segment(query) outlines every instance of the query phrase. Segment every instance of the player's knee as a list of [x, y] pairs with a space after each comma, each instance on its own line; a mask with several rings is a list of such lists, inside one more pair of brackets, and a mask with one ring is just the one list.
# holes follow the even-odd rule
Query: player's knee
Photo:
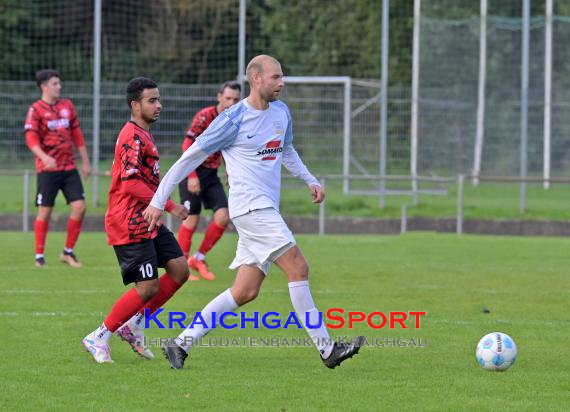
[[40, 207], [38, 208], [37, 219], [45, 221], [49, 221], [51, 217], [52, 212], [52, 208], [50, 207]]
[[191, 230], [195, 230], [198, 225], [199, 221], [199, 215], [189, 215], [187, 219], [185, 219], [182, 223], [187, 229]]
[[86, 212], [86, 206], [85, 202], [77, 202], [71, 206], [72, 212], [76, 217], [83, 218]]
[[181, 258], [177, 259], [176, 263], [172, 269], [169, 269], [168, 273], [174, 281], [178, 283], [178, 284], [182, 284], [186, 282], [190, 274], [189, 270], [188, 265], [185, 258], [181, 257]]
[[229, 216], [227, 207], [222, 209], [220, 209], [215, 213], [214, 218], [214, 220], [218, 226], [223, 227], [227, 227], [229, 223]]
[[158, 280], [154, 280], [156, 281], [152, 281], [140, 282], [137, 286], [137, 291], [144, 302], [146, 302], [153, 298], [157, 294], [159, 290], [159, 285]]
[[228, 226], [229, 222], [229, 217], [225, 218], [221, 218], [216, 220], [216, 224], [221, 227], [224, 228], [226, 228]]
[[43, 211], [39, 211], [37, 215], [37, 219], [40, 220], [45, 221], [49, 221], [51, 217], [51, 211], [47, 212]]
[[299, 258], [295, 260], [294, 269], [294, 274], [295, 278], [299, 281], [303, 280], [307, 280], [309, 275], [309, 266], [307, 261], [302, 257]]
[[233, 287], [231, 292], [233, 297], [236, 303], [240, 306], [244, 305], [249, 302], [253, 301], [258, 296], [259, 290], [254, 288], [252, 289], [242, 289], [234, 290]]

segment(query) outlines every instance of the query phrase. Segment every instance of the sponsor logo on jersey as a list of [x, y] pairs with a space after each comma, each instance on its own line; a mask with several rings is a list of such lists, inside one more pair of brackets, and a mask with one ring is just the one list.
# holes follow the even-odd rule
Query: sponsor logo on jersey
[[276, 154], [281, 153], [283, 149], [280, 145], [282, 140], [274, 140], [267, 143], [265, 147], [257, 152], [257, 156], [261, 156], [261, 160], [265, 161], [266, 160], [276, 160]]
[[70, 123], [68, 119], [63, 118], [61, 119], [51, 120], [47, 122], [47, 126], [49, 130], [53, 130], [69, 128]]

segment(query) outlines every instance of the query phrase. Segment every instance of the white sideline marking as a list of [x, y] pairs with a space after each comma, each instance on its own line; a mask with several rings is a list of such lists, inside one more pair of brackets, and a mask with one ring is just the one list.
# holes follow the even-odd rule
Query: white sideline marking
[[72, 317], [83, 316], [87, 317], [96, 316], [103, 316], [103, 312], [70, 312], [57, 311], [53, 312], [0, 312], [0, 317], [6, 316], [7, 317], [11, 316], [12, 317], [23, 316], [27, 317], [31, 316], [36, 317]]
[[[517, 321], [513, 321], [502, 319], [493, 319], [493, 322], [509, 325], [526, 325], [547, 326], [551, 326], [570, 325], [570, 321], [566, 320], [551, 320], [545, 321], [539, 320]], [[482, 321], [451, 320], [445, 319], [432, 319], [426, 318], [421, 322], [440, 324], [470, 325], [485, 323]]]

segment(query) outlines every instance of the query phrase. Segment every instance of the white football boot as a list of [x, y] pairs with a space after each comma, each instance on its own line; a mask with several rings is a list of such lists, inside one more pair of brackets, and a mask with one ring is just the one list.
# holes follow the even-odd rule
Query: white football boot
[[95, 331], [93, 331], [83, 339], [82, 343], [86, 350], [93, 356], [94, 360], [98, 363], [111, 363], [113, 362], [110, 355], [110, 347], [106, 341], [97, 337]]

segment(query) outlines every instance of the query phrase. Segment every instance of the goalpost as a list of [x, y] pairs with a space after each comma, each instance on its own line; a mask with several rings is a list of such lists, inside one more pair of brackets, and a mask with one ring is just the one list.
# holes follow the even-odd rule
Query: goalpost
[[[337, 84], [343, 86], [343, 113], [342, 120], [343, 130], [342, 134], [343, 138], [343, 157], [342, 162], [343, 176], [350, 176], [350, 150], [351, 128], [351, 78], [346, 76], [320, 76], [316, 77], [308, 76], [284, 76], [285, 83], [294, 84]], [[349, 179], [343, 179], [343, 193], [349, 193]]]

